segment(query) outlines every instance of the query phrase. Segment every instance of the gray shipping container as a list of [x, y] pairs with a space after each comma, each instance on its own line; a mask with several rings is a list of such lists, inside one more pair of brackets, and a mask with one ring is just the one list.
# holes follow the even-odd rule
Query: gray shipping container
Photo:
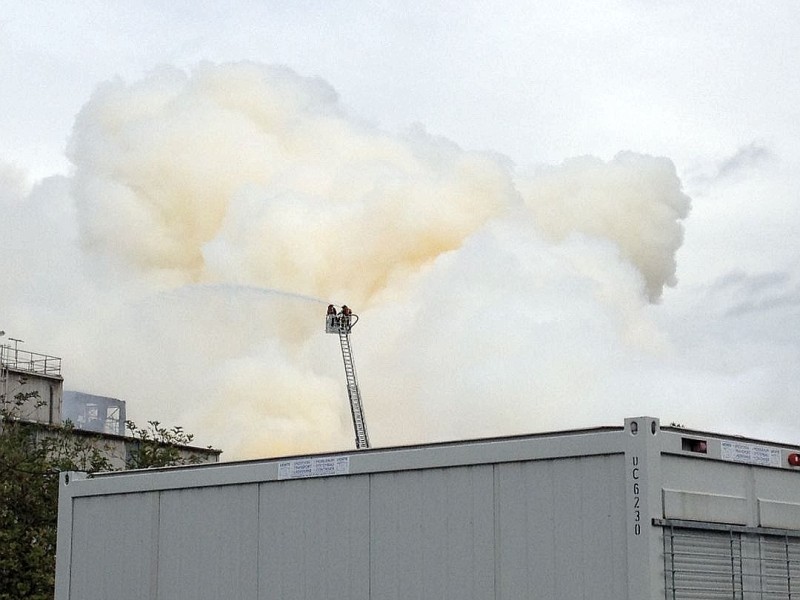
[[800, 599], [800, 449], [781, 444], [661, 426], [657, 419], [638, 416], [617, 427], [451, 443], [100, 475], [63, 474], [59, 507], [56, 600], [254, 600], [575, 599], [612, 600], [736, 598], [749, 599]]

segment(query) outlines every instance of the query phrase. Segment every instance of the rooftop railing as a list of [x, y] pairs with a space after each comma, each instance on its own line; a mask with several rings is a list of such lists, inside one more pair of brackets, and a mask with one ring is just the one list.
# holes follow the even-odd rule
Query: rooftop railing
[[61, 375], [61, 358], [17, 349], [10, 346], [0, 346], [0, 363], [3, 369], [8, 369], [23, 372], [57, 377]]

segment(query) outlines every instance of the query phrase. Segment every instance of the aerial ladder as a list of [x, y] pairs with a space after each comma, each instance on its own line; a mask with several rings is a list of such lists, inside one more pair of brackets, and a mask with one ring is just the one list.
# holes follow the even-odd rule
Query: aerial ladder
[[355, 434], [356, 449], [365, 449], [370, 447], [364, 414], [350, 340], [350, 335], [352, 328], [358, 321], [358, 317], [345, 304], [338, 313], [334, 305], [329, 305], [326, 317], [326, 333], [338, 334], [341, 348], [346, 378], [347, 388]]

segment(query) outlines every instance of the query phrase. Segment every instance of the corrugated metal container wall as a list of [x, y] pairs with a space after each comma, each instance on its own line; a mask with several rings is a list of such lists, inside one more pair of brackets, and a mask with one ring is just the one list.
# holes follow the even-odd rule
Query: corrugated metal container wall
[[260, 485], [259, 516], [252, 526], [258, 530], [259, 550], [259, 593], [251, 598], [294, 598], [301, 599], [320, 598], [364, 600], [369, 599], [369, 475], [261, 483]]
[[159, 518], [158, 509], [159, 493], [139, 493], [132, 494], [80, 497], [74, 503], [72, 530], [72, 561], [73, 559], [70, 598], [103, 599], [120, 597], [131, 600], [149, 600], [154, 597], [155, 588], [156, 546]]
[[326, 478], [173, 489], [143, 493], [74, 498], [70, 598], [85, 600], [129, 599], [188, 600], [246, 599], [451, 600], [587, 598], [617, 600], [627, 598], [623, 455], [597, 456], [386, 472]]
[[574, 600], [689, 600], [735, 598], [797, 599], [800, 588], [800, 448], [679, 428], [660, 428], [657, 418], [633, 416], [624, 426], [518, 437], [127, 473], [62, 474], [59, 507], [56, 600], [459, 600]]
[[418, 600], [430, 598], [455, 599], [489, 598], [493, 595], [494, 521], [492, 465], [377, 474], [372, 476], [370, 512], [371, 541], [370, 556], [371, 597], [389, 600]]
[[625, 484], [623, 457], [617, 455], [497, 464], [497, 489], [499, 599], [524, 598], [564, 599], [569, 598], [622, 599], [627, 597], [627, 568], [624, 488]]
[[158, 538], [157, 598], [161, 600], [180, 599], [218, 599], [243, 600], [257, 597], [258, 529], [258, 485], [247, 484], [235, 486], [192, 488], [161, 493]]
[[[665, 529], [663, 543], [666, 597], [671, 600], [689, 600], [735, 598], [766, 598], [786, 600], [800, 596], [800, 484], [795, 473], [786, 471], [778, 448], [728, 441], [724, 443], [759, 448], [773, 453], [775, 459], [768, 466], [718, 460], [698, 460], [692, 456], [661, 455], [663, 511]], [[717, 449], [722, 441], [708, 440], [710, 449]]]

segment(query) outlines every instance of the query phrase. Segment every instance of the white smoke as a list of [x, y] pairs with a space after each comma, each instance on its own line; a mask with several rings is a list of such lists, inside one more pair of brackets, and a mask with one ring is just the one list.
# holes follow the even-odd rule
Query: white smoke
[[26, 194], [29, 188], [26, 175], [24, 171], [13, 165], [0, 161], [0, 206], [9, 206], [13, 204], [19, 203]]
[[388, 278], [417, 268], [442, 252], [453, 249], [490, 216], [499, 213], [516, 195], [506, 170], [492, 159], [460, 151], [456, 146], [419, 133], [398, 139], [344, 117], [334, 92], [325, 83], [300, 77], [289, 71], [244, 63], [224, 66], [202, 65], [191, 75], [165, 68], [131, 87], [115, 81], [102, 87], [79, 115], [69, 154], [76, 167], [75, 197], [81, 217], [82, 236], [89, 246], [139, 268], [171, 273], [184, 282], [208, 281], [246, 283], [327, 297], [343, 291], [358, 305], [383, 288]]
[[532, 178], [519, 183], [529, 208], [536, 217], [539, 230], [557, 242], [575, 231], [615, 242], [624, 257], [638, 268], [644, 278], [649, 298], [654, 301], [660, 298], [665, 285], [675, 286], [676, 253], [684, 237], [680, 220], [688, 215], [689, 199], [680, 190], [680, 183], [672, 163], [667, 159], [648, 158], [626, 151], [607, 164], [592, 156], [568, 160], [562, 167], [542, 169]]
[[136, 84], [114, 81], [101, 85], [78, 116], [68, 150], [74, 168], [69, 191], [52, 192], [65, 212], [59, 235], [66, 303], [39, 324], [20, 309], [35, 292], [4, 298], [3, 306], [27, 327], [40, 332], [64, 355], [68, 387], [125, 398], [133, 417], [175, 422], [198, 434], [198, 441], [223, 447], [228, 458], [341, 448], [353, 443], [337, 338], [323, 334], [325, 304], [348, 303], [363, 317], [352, 336], [372, 440], [379, 445], [615, 422], [641, 406], [620, 375], [668, 350], [668, 342], [653, 319], [650, 306], [675, 279], [675, 258], [689, 204], [670, 160], [624, 152], [609, 162], [587, 157], [520, 175], [500, 157], [465, 151], [416, 127], [401, 135], [388, 134], [349, 115], [329, 85], [282, 68], [242, 63], [199, 66], [190, 73], [163, 67]]

